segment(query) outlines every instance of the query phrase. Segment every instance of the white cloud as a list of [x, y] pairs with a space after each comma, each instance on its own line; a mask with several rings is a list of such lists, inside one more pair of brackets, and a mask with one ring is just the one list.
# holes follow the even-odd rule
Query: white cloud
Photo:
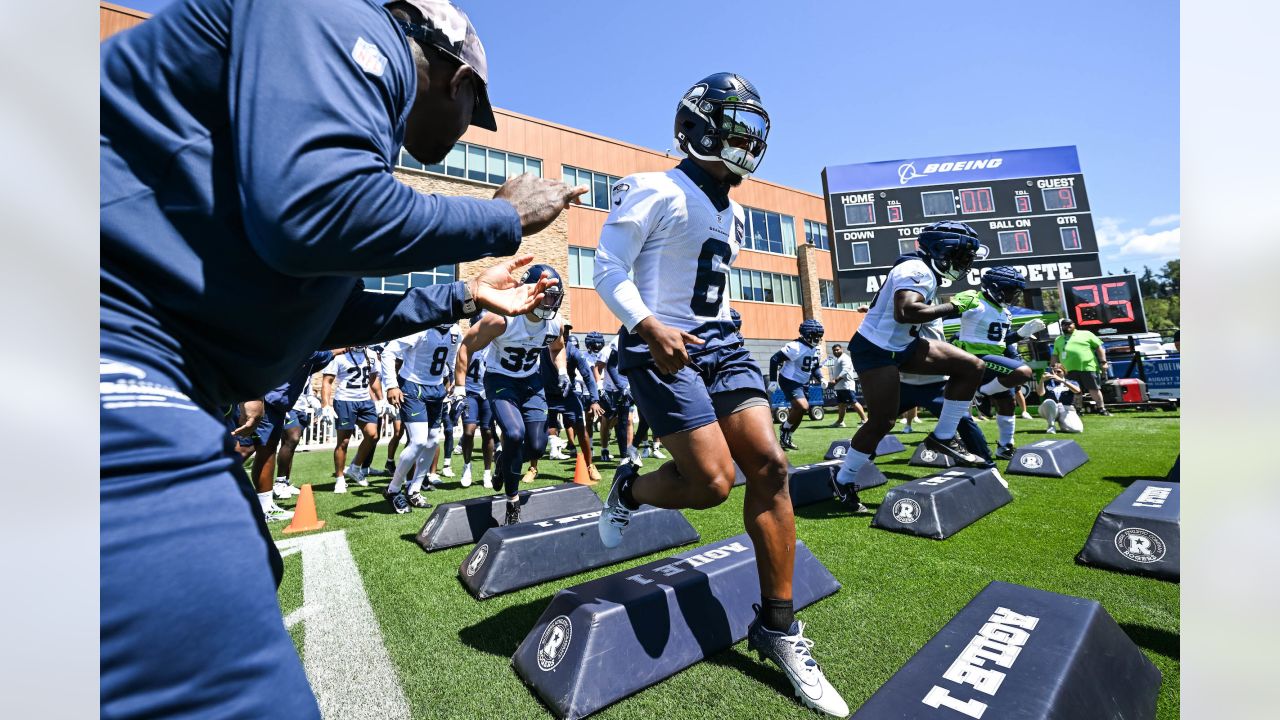
[[1104, 217], [1096, 219], [1095, 228], [1099, 247], [1105, 267], [1124, 264], [1130, 266], [1145, 264], [1158, 265], [1169, 259], [1178, 259], [1180, 252], [1180, 225], [1151, 233], [1150, 228], [1165, 226], [1180, 221], [1178, 215], [1155, 217], [1142, 227], [1126, 227], [1121, 219]]

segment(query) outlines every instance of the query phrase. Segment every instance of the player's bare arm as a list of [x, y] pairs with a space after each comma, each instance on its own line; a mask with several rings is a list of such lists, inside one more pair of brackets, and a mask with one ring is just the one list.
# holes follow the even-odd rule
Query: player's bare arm
[[937, 318], [949, 316], [955, 312], [955, 308], [952, 303], [928, 304], [920, 293], [910, 290], [900, 290], [894, 296], [894, 319], [898, 322], [905, 324], [921, 324], [929, 322]]
[[644, 339], [660, 373], [668, 375], [674, 374], [691, 362], [685, 345], [703, 345], [704, 341], [688, 333], [663, 324], [651, 315], [640, 322], [634, 329]]
[[486, 314], [480, 321], [473, 323], [464, 335], [457, 351], [454, 376], [454, 386], [465, 388], [466, 374], [469, 364], [471, 355], [482, 350], [503, 333], [506, 327], [506, 319], [500, 315]]

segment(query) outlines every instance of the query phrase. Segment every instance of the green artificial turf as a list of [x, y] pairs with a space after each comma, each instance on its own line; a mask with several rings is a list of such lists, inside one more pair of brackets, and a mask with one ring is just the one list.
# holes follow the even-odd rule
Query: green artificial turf
[[[1179, 451], [1178, 414], [1160, 412], [1085, 418], [1085, 434], [1044, 436], [1042, 421], [1019, 421], [1018, 445], [1052, 437], [1075, 439], [1092, 459], [1065, 479], [1007, 476], [1015, 501], [942, 542], [869, 528], [871, 516], [850, 517], [831, 501], [797, 510], [797, 534], [843, 585], [839, 592], [798, 613], [828, 678], [855, 710], [990, 581], [997, 580], [1098, 600], [1163, 673], [1157, 717], [1178, 718], [1179, 680], [1179, 585], [1086, 567], [1074, 563], [1099, 510], [1134, 480], [1164, 476]], [[550, 715], [509, 665], [509, 658], [557, 590], [679, 551], [671, 551], [548, 583], [481, 602], [470, 597], [456, 578], [471, 545], [427, 554], [413, 540], [431, 510], [392, 515], [381, 496], [385, 477], [341, 495], [332, 494], [332, 454], [324, 450], [297, 455], [293, 482], [313, 482], [325, 531], [344, 530], [415, 718], [536, 718]], [[794, 701], [789, 685], [779, 671], [748, 654], [744, 642], [596, 714], [601, 718], [772, 718], [813, 716]], [[719, 508], [684, 513], [707, 543], [743, 532], [741, 488]], [[801, 450], [788, 453], [794, 465], [819, 461], [831, 441], [852, 433], [807, 420], [795, 435]], [[890, 484], [862, 493], [872, 511], [890, 487], [931, 473], [906, 465], [909, 452], [879, 459]], [[301, 604], [300, 560], [288, 557], [280, 604], [287, 613]], [[483, 494], [475, 464], [476, 485], [463, 490], [454, 478], [445, 489], [426, 494], [434, 504]], [[537, 487], [572, 476], [572, 463], [544, 460]], [[909, 450], [924, 434], [901, 435]], [[994, 440], [995, 422], [983, 422], [984, 431]], [[385, 462], [386, 448], [379, 446], [375, 468]], [[614, 465], [600, 465], [607, 482]], [[295, 625], [294, 638], [301, 648], [301, 633]], [[279, 540], [282, 523], [271, 528]], [[608, 482], [596, 487], [603, 498]]]

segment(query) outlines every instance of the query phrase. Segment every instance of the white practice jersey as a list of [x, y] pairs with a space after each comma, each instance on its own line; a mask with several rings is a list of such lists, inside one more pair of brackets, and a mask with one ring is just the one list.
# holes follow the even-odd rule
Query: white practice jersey
[[[919, 327], [918, 336], [930, 340], [945, 341], [945, 336], [943, 328], [943, 322], [942, 318], [937, 318]], [[925, 385], [946, 381], [949, 377], [945, 375], [929, 375], [900, 372], [900, 381], [905, 384], [916, 385]]]
[[506, 319], [506, 326], [502, 334], [493, 340], [489, 346], [490, 353], [486, 369], [488, 373], [520, 378], [528, 377], [539, 371], [539, 361], [542, 349], [551, 345], [561, 333], [561, 321], [557, 319], [531, 321], [526, 314]]
[[823, 358], [821, 346], [812, 347], [799, 340], [793, 340], [784, 345], [781, 350], [786, 359], [779, 370], [779, 376], [801, 384], [807, 384], [812, 376], [814, 370], [821, 365]]
[[315, 396], [312, 389], [312, 376], [308, 376], [303, 383], [302, 390], [297, 399], [292, 407], [294, 411], [305, 413], [310, 411], [312, 406], [312, 401]]
[[485, 397], [484, 378], [487, 368], [487, 362], [492, 344], [472, 353], [469, 356], [468, 367], [466, 377], [466, 392], [481, 397]]
[[379, 374], [377, 356], [372, 350], [349, 350], [338, 355], [322, 370], [322, 374], [335, 376], [335, 390], [333, 399], [340, 401], [360, 401], [373, 399], [370, 390], [372, 379]]
[[600, 372], [600, 378], [599, 389], [604, 392], [615, 392], [621, 389], [614, 383], [607, 366], [611, 356], [618, 351], [619, 340], [616, 336], [598, 353], [597, 362], [605, 364], [605, 366]]
[[594, 282], [604, 301], [629, 331], [650, 314], [665, 324], [689, 332], [719, 320], [729, 328], [725, 335], [732, 335], [729, 302], [729, 270], [738, 254], [744, 232], [744, 209], [733, 200], [727, 209], [718, 212], [710, 200], [681, 169], [630, 175], [613, 187], [614, 205], [602, 230], [595, 260]]
[[898, 351], [905, 349], [913, 340], [917, 332], [917, 326], [897, 322], [894, 317], [894, 297], [899, 291], [908, 290], [922, 294], [925, 302], [931, 304], [935, 299], [938, 287], [937, 279], [932, 270], [923, 260], [917, 258], [900, 263], [890, 270], [881, 288], [877, 293], [857, 333], [883, 350]]
[[999, 355], [1003, 354], [1005, 346], [1005, 339], [1012, 327], [1012, 314], [1008, 308], [991, 303], [987, 298], [979, 296], [977, 304], [961, 314], [961, 326], [956, 345], [976, 355], [994, 354]]
[[463, 334], [458, 324], [440, 328], [431, 328], [388, 343], [383, 354], [383, 382], [387, 388], [398, 386], [394, 363], [397, 358], [403, 362], [397, 376], [407, 381], [427, 386], [440, 386], [453, 376], [457, 351]]

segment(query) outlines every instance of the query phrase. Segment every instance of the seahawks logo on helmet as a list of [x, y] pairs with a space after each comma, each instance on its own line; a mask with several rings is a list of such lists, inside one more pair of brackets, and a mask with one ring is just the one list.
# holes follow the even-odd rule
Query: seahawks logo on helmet
[[721, 162], [738, 182], [756, 170], [766, 150], [769, 127], [769, 119], [758, 93], [752, 84], [740, 75], [722, 72], [711, 75], [697, 82], [683, 95], [677, 108], [674, 126], [674, 136], [678, 147], [689, 155], [706, 161]]

